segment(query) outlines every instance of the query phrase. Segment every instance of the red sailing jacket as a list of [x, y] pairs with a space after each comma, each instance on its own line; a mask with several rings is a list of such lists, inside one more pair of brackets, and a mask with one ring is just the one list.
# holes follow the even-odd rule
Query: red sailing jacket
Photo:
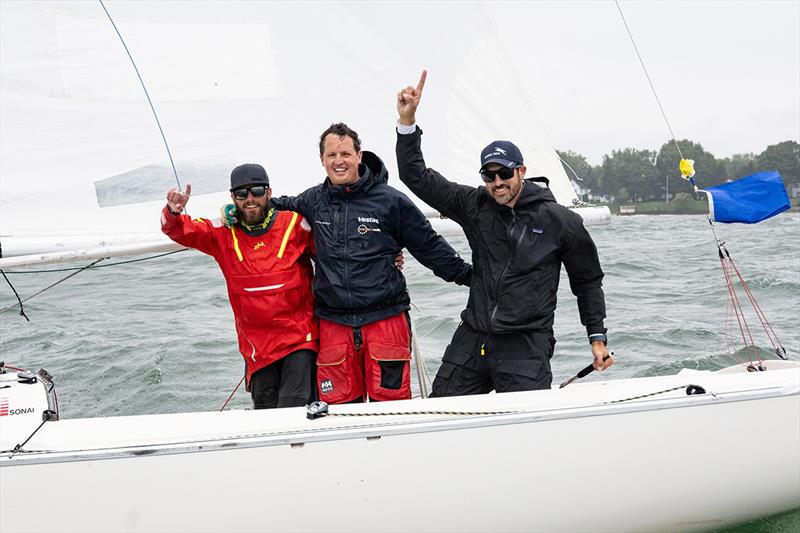
[[161, 216], [162, 231], [174, 241], [184, 246], [194, 248], [215, 258], [225, 278], [238, 336], [239, 349], [247, 364], [246, 380], [248, 384], [253, 373], [292, 352], [301, 349], [318, 350], [318, 326], [314, 314], [314, 302], [311, 290], [313, 274], [310, 258], [313, 253], [313, 239], [307, 222], [297, 213], [289, 211], [274, 211], [272, 215], [275, 219], [268, 231], [260, 236], [249, 236], [237, 225], [228, 228], [221, 225], [219, 220], [193, 219], [186, 215], [174, 215], [165, 206]]

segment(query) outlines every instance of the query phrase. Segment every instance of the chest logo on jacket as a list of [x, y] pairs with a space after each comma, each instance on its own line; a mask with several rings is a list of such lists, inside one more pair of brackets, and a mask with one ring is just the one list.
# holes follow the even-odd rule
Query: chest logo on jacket
[[265, 246], [265, 242], [261, 241], [254, 245], [253, 250], [254, 251], [255, 251]]
[[371, 231], [374, 232], [379, 232], [382, 230], [379, 228], [372, 228], [367, 226], [363, 224], [362, 224], [357, 227], [357, 229], [358, 233], [362, 235], [363, 235]]

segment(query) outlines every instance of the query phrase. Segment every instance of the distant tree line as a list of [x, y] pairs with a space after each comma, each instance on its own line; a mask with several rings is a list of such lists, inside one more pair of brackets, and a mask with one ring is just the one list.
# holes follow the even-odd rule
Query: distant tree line
[[[595, 166], [590, 165], [584, 156], [572, 151], [558, 151], [568, 176], [575, 181], [575, 173], [583, 180], [580, 184], [596, 194], [614, 196], [617, 202], [627, 202], [657, 200], [665, 200], [668, 191], [670, 200], [677, 194], [690, 192], [690, 186], [681, 178], [678, 168], [680, 156], [673, 140], [662, 145], [658, 152], [644, 149], [626, 148], [612, 151], [611, 155], [604, 155], [602, 164]], [[700, 144], [689, 140], [679, 140], [678, 144], [684, 157], [695, 161], [696, 179], [698, 186], [703, 188], [733, 180], [764, 170], [775, 170], [779, 171], [790, 194], [792, 185], [800, 184], [800, 143], [789, 140], [770, 145], [760, 154], [749, 153], [737, 154], [730, 157], [718, 159]]]

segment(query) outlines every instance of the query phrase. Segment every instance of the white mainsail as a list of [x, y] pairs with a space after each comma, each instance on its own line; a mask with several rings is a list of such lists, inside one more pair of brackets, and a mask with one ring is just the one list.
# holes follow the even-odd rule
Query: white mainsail
[[[717, 527], [792, 508], [800, 497], [797, 363], [768, 362], [766, 372], [682, 372], [677, 375], [579, 384], [556, 390], [332, 407], [332, 413], [367, 416], [306, 421], [301, 408], [47, 421], [31, 438], [50, 402], [17, 406], [10, 392], [34, 390], [14, 374], [3, 374], [0, 399], [14, 415], [0, 418], [0, 529], [5, 530], [290, 530], [539, 530], [692, 531]], [[292, 194], [320, 181], [323, 173], [316, 158], [316, 137], [329, 123], [344, 120], [361, 133], [365, 148], [376, 152], [394, 170], [394, 96], [399, 84], [414, 81], [423, 67], [431, 72], [420, 120], [429, 164], [451, 178], [476, 184], [479, 149], [495, 138], [511, 139], [522, 148], [531, 175], [546, 175], [558, 200], [569, 206], [575, 195], [555, 177], [563, 171], [538, 130], [530, 99], [513, 75], [515, 54], [532, 54], [533, 50], [504, 50], [486, 16], [492, 6], [442, 3], [424, 4], [424, 13], [410, 12], [408, 3], [109, 2], [109, 6], [151, 92], [184, 185], [189, 180], [197, 193], [189, 204], [192, 214], [212, 217], [227, 198], [228, 168], [252, 160], [266, 165], [277, 194]], [[159, 233], [158, 216], [166, 189], [175, 185], [160, 137], [122, 46], [98, 4], [79, 2], [0, 2], [0, 239], [4, 255], [24, 255], [0, 259], [0, 265], [134, 253], [174, 246]], [[47, 516], [31, 517], [29, 505], [37, 499], [48, 502]], [[589, 460], [591, 445], [603, 434], [603, 460]], [[462, 468], [477, 456], [486, 462], [480, 472]], [[687, 396], [686, 384], [702, 385], [708, 393]], [[677, 453], [689, 438], [699, 443], [690, 454]], [[760, 446], [772, 451], [755, 461], [746, 459]], [[602, 498], [611, 478], [615, 483], [615, 498]], [[515, 4], [503, 4], [505, 18], [513, 19]], [[449, 474], [420, 485], [432, 472]], [[581, 501], [584, 512], [574, 513], [574, 501]], [[321, 496], [308, 505], [308, 492]], [[743, 434], [742, 419], [753, 425]], [[413, 18], [413, 31], [402, 25]]]
[[[397, 30], [398, 22], [411, 15], [404, 4], [276, 3], [111, 3], [107, 4], [148, 87], [173, 154], [182, 184], [193, 182], [195, 194], [190, 205], [192, 215], [214, 216], [226, 200], [229, 169], [242, 162], [258, 161], [268, 169], [276, 194], [295, 194], [320, 181], [324, 175], [317, 158], [316, 137], [330, 122], [345, 121], [360, 132], [365, 148], [381, 155], [390, 170], [390, 183], [401, 188], [394, 158], [394, 95], [400, 85], [415, 80], [422, 68], [429, 68], [430, 78], [421, 118], [428, 164], [452, 179], [477, 185], [478, 153], [490, 140], [508, 138], [522, 147], [531, 176], [546, 175], [559, 202], [571, 206], [576, 198], [555, 154], [539, 130], [530, 97], [514, 75], [514, 54], [531, 54], [531, 50], [506, 50], [486, 29], [487, 6], [459, 5], [458, 25], [449, 24], [452, 7], [446, 4], [426, 5], [424, 17], [415, 17], [413, 36]], [[1, 259], [0, 266], [46, 261], [48, 252], [62, 252], [49, 258], [88, 257], [85, 250], [118, 246], [129, 251], [162, 248], [170, 244], [159, 234], [158, 217], [165, 190], [176, 185], [164, 146], [134, 71], [99, 2], [3, 2], [2, 7], [2, 60], [0, 94], [0, 235], [3, 257], [31, 255], [28, 259]], [[35, 206], [43, 191], [53, 195], [47, 206]], [[498, 84], [496, 73], [500, 73], [511, 82]]]

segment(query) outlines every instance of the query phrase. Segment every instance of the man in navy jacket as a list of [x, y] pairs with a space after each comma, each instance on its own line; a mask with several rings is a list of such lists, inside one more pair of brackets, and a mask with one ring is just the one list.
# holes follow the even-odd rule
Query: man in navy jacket
[[272, 198], [276, 208], [300, 212], [311, 224], [316, 252], [314, 290], [316, 313], [320, 320], [320, 350], [318, 358], [318, 380], [320, 399], [329, 403], [360, 401], [367, 397], [378, 401], [410, 398], [410, 325], [408, 315], [410, 301], [404, 276], [395, 266], [395, 256], [404, 248], [442, 279], [468, 286], [471, 276], [471, 268], [444, 239], [434, 231], [425, 217], [407, 196], [387, 184], [388, 173], [382, 161], [373, 153], [362, 150], [358, 134], [343, 123], [332, 125], [321, 134], [319, 144], [320, 158], [328, 176], [323, 182], [294, 197]]

